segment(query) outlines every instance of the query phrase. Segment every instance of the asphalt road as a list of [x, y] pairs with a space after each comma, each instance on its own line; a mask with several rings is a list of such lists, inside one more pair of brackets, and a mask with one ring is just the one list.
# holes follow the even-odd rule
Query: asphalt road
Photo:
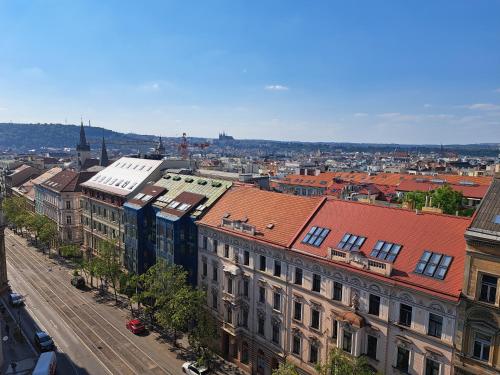
[[93, 291], [82, 292], [70, 285], [71, 271], [63, 267], [26, 244], [24, 239], [6, 230], [6, 249], [9, 281], [13, 291], [23, 294], [26, 299], [25, 306], [17, 311], [28, 338], [33, 336], [37, 326], [46, 331], [53, 337], [57, 347], [58, 357], [58, 374], [166, 374], [173, 375], [182, 374], [181, 367], [183, 360], [179, 359], [169, 345], [161, 342], [156, 334], [141, 336], [135, 336], [124, 327], [129, 313], [110, 304], [103, 304], [96, 302]]

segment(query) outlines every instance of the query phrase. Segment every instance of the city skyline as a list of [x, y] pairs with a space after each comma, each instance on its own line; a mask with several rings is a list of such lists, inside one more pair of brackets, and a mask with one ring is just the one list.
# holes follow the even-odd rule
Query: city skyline
[[170, 3], [152, 3], [146, 10], [132, 4], [87, 2], [22, 4], [5, 2], [0, 4], [0, 46], [3, 52], [0, 64], [0, 122], [40, 122], [79, 123], [80, 115], [99, 126], [118, 131], [177, 136], [185, 132], [192, 136], [213, 137], [222, 129], [238, 138], [306, 141], [392, 143], [483, 143], [500, 139], [500, 28], [495, 19], [500, 5], [484, 1], [473, 2], [461, 1], [451, 5], [388, 2], [381, 5], [367, 2], [358, 5], [317, 3], [311, 8], [305, 3], [236, 3], [199, 4], [195, 7]]

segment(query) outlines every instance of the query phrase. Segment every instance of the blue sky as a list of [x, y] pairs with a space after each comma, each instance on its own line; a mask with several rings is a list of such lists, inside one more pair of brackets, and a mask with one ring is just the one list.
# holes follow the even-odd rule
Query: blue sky
[[34, 1], [0, 0], [0, 121], [78, 123], [81, 116], [94, 124], [119, 131], [178, 136], [184, 131], [193, 136], [215, 137], [221, 129], [239, 138], [259, 138], [283, 140], [415, 143], [459, 143], [500, 142], [500, 2], [495, 0], [403, 1], [241, 1], [96, 1], [86, 0]]

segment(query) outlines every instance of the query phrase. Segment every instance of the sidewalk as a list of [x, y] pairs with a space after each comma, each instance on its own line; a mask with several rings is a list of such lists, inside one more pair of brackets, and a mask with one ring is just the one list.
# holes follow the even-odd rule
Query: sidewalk
[[17, 322], [14, 320], [14, 316], [9, 308], [5, 306], [5, 299], [0, 299], [0, 309], [5, 308], [5, 309], [1, 314], [0, 327], [4, 360], [3, 368], [0, 369], [0, 373], [8, 375], [13, 374], [19, 375], [26, 374], [30, 374], [36, 363], [38, 356], [22, 332], [18, 328]]

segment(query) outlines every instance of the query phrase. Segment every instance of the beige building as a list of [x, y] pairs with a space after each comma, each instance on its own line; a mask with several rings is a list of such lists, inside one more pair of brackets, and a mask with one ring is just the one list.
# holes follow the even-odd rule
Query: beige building
[[500, 295], [499, 291], [500, 267], [500, 179], [496, 178], [493, 182], [488, 192], [482, 202], [474, 219], [465, 234], [467, 245], [465, 268], [465, 277], [463, 283], [463, 296], [457, 328], [455, 366], [456, 374], [483, 374], [487, 375], [500, 373]]
[[222, 197], [199, 223], [199, 283], [207, 292], [207, 304], [220, 321], [222, 335], [221, 348], [224, 355], [248, 372], [267, 375], [284, 360], [296, 364], [302, 373], [313, 374], [315, 363], [325, 361], [330, 350], [336, 346], [352, 356], [366, 356], [371, 367], [385, 374], [404, 374], [444, 375], [452, 373], [453, 342], [459, 298], [462, 284], [465, 249], [464, 231], [470, 223], [470, 219], [375, 206], [352, 202], [276, 194], [249, 188], [233, 188]]
[[[82, 185], [83, 194], [81, 200], [84, 247], [89, 254], [98, 252], [101, 241], [116, 241], [118, 247], [123, 250], [124, 242], [123, 204], [130, 198], [134, 196], [148, 184], [152, 184], [158, 180], [162, 174], [163, 161], [146, 159], [123, 157], [108, 166]], [[125, 254], [122, 252], [122, 262]]]

